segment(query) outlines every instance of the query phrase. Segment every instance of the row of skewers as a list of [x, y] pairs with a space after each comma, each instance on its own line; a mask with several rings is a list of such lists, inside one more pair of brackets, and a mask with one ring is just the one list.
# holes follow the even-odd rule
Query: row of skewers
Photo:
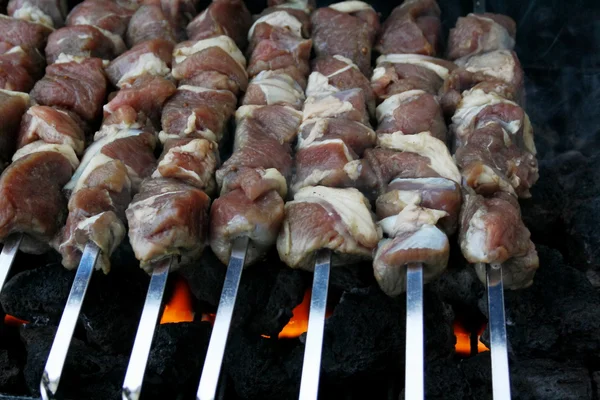
[[[315, 10], [312, 3], [303, 1], [275, 2], [254, 20], [240, 0], [216, 0], [194, 19], [191, 2], [181, 2], [177, 11], [159, 2], [105, 2], [86, 0], [64, 19], [65, 12], [54, 2], [37, 1], [34, 12], [19, 11], [17, 1], [11, 1], [11, 17], [0, 17], [0, 23], [19, 33], [21, 54], [37, 54], [46, 43], [47, 73], [31, 87], [32, 107], [27, 94], [2, 90], [2, 112], [10, 116], [4, 137], [14, 137], [2, 151], [7, 162], [13, 147], [20, 147], [0, 179], [0, 233], [5, 242], [2, 265], [5, 278], [17, 249], [40, 253], [52, 247], [61, 253], [66, 268], [77, 268], [76, 278], [47, 364], [41, 389], [44, 398], [54, 396], [85, 291], [94, 268], [109, 272], [111, 255], [127, 235], [142, 268], [153, 274], [124, 385], [124, 398], [139, 399], [144, 370], [168, 274], [180, 265], [197, 262], [207, 242], [219, 259], [229, 267], [197, 398], [214, 398], [241, 273], [275, 247], [289, 267], [315, 271], [300, 398], [317, 398], [322, 337], [330, 266], [373, 259], [374, 274], [383, 291], [394, 297], [407, 291], [407, 398], [423, 398], [422, 286], [446, 269], [450, 242], [448, 237], [458, 231], [462, 252], [488, 286], [494, 370], [506, 376], [494, 382], [495, 398], [510, 398], [501, 284], [516, 289], [530, 285], [539, 261], [521, 218], [516, 197], [527, 197], [538, 176], [531, 125], [523, 109], [523, 74], [513, 48], [516, 27], [510, 18], [493, 14], [472, 14], [459, 20], [450, 34], [447, 60], [440, 59], [440, 10], [434, 0], [411, 0], [397, 7], [380, 28], [377, 12], [366, 3], [351, 0]], [[229, 119], [235, 116], [233, 154], [221, 165]], [[103, 123], [84, 153], [91, 124], [103, 113]], [[21, 56], [22, 70], [35, 77], [32, 58]], [[119, 89], [103, 107], [109, 83]], [[374, 70], [370, 69], [372, 48], [381, 55]], [[14, 49], [1, 54], [15, 66]], [[158, 160], [153, 155], [159, 142], [164, 150]], [[30, 80], [17, 88], [27, 92]], [[311, 47], [317, 57], [310, 63]]]

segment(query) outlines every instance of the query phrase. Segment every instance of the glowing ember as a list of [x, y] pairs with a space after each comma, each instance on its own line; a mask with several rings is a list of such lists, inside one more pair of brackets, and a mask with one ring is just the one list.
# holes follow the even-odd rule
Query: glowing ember
[[[455, 352], [459, 355], [464, 357], [472, 355], [471, 338], [472, 333], [467, 330], [458, 320], [455, 320], [453, 326], [455, 337], [456, 337]], [[478, 353], [488, 351], [490, 350], [481, 342], [480, 337], [483, 332], [485, 328], [484, 324], [477, 333], [477, 351], [472, 353]]]
[[194, 313], [191, 294], [187, 282], [182, 278], [178, 276], [174, 276], [174, 287], [172, 295], [165, 307], [160, 322], [162, 324], [168, 323], [189, 322], [194, 321]]
[[[301, 303], [293, 309], [293, 315], [288, 323], [279, 334], [277, 338], [297, 338], [308, 330], [308, 323], [310, 307], [311, 290], [307, 289]], [[326, 312], [326, 319], [333, 313], [329, 308]], [[263, 335], [263, 337], [269, 337], [264, 335]]]
[[28, 324], [28, 321], [22, 320], [11, 315], [6, 314], [4, 318], [4, 324], [8, 326], [19, 326], [23, 325]]

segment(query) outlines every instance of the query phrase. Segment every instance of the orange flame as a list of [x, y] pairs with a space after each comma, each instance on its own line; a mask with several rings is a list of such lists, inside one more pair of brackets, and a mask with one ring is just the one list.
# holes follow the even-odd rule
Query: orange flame
[[29, 322], [7, 314], [4, 318], [4, 324], [8, 326], [19, 326], [24, 325], [29, 323]]
[[184, 322], [190, 322], [194, 320], [194, 313], [191, 294], [188, 284], [184, 279], [178, 276], [174, 276], [174, 287], [172, 295], [169, 301], [165, 306], [161, 319], [160, 324]]
[[[301, 303], [293, 309], [293, 315], [289, 322], [281, 331], [278, 336], [279, 339], [286, 338], [297, 338], [308, 330], [308, 322], [310, 309], [311, 289], [307, 289]], [[326, 319], [332, 314], [331, 310], [327, 309], [326, 314]], [[269, 336], [261, 335], [265, 338]]]
[[[453, 325], [454, 333], [456, 338], [455, 351], [458, 355], [465, 357], [471, 355], [471, 333], [457, 320], [455, 320]], [[483, 325], [477, 333], [477, 353], [488, 351], [490, 350], [485, 345], [485, 344], [481, 342], [480, 337], [485, 329], [485, 325]]]

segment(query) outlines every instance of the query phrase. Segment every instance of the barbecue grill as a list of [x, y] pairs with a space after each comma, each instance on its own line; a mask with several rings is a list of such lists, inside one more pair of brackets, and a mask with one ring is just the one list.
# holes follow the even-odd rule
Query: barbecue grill
[[[97, 262], [104, 268], [103, 250], [91, 241], [80, 246], [77, 273], [63, 269], [55, 252], [42, 255], [15, 254], [23, 243], [21, 234], [6, 239], [0, 260], [1, 282], [5, 283], [0, 298], [6, 317], [0, 332], [8, 344], [0, 347], [0, 393], [0, 400], [25, 399], [39, 381], [42, 398], [54, 398], [56, 392], [66, 398], [107, 398], [122, 390], [124, 399], [164, 398], [181, 399], [295, 398], [460, 399], [598, 399], [600, 380], [600, 266], [597, 215], [600, 181], [597, 169], [600, 44], [598, 29], [600, 8], [591, 2], [568, 4], [549, 2], [475, 1], [440, 2], [444, 44], [459, 16], [485, 11], [509, 15], [517, 22], [516, 51], [525, 75], [525, 108], [534, 127], [540, 180], [531, 190], [532, 197], [521, 201], [521, 215], [538, 250], [540, 268], [531, 286], [517, 291], [504, 291], [501, 264], [478, 265], [487, 275], [484, 285], [464, 260], [453, 238], [447, 270], [436, 280], [424, 285], [425, 262], [406, 264], [406, 296], [386, 297], [373, 278], [371, 262], [331, 268], [336, 253], [323, 248], [310, 259], [313, 273], [286, 267], [274, 249], [265, 252], [256, 266], [244, 269], [246, 257], [253, 258], [247, 235], [232, 241], [228, 268], [223, 267], [223, 258], [208, 250], [192, 266], [180, 261], [189, 254], [142, 261], [151, 277], [138, 268], [133, 252], [138, 249], [132, 235], [111, 255], [112, 272], [105, 276], [93, 272]], [[371, 0], [383, 22], [396, 5]], [[259, 15], [267, 5], [247, 2], [251, 15]], [[176, 91], [165, 84], [155, 96], [169, 98]], [[453, 341], [465, 330], [466, 351]], [[118, 80], [121, 91], [131, 88]], [[231, 155], [220, 150], [223, 162]], [[23, 300], [34, 295], [44, 300]], [[222, 148], [232, 148], [225, 140]]]

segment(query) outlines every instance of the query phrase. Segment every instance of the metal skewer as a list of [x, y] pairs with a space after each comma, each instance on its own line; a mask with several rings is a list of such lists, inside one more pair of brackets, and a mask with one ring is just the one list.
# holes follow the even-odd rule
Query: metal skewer
[[23, 234], [13, 234], [8, 236], [4, 243], [4, 245], [0, 254], [0, 291], [2, 289], [9, 272], [16, 257], [18, 250], [23, 238]]
[[40, 385], [40, 389], [43, 400], [54, 399], [59, 385], [66, 358], [73, 334], [93, 271], [99, 255], [101, 251], [97, 245], [89, 241], [86, 245], [66, 304], [47, 360]]
[[326, 309], [331, 265], [331, 251], [328, 249], [321, 249], [317, 254], [315, 264], [308, 327], [302, 371], [299, 400], [316, 400], [318, 396], [323, 342]]
[[154, 269], [151, 278], [143, 310], [138, 327], [123, 386], [122, 395], [123, 400], [138, 400], [141, 394], [142, 385], [157, 322], [159, 316], [167, 280], [173, 259], [172, 256], [160, 261]]
[[493, 396], [494, 400], [511, 400], [510, 380], [506, 327], [503, 289], [502, 266], [499, 264], [486, 265], [487, 296], [489, 319], [492, 372]]
[[197, 393], [197, 400], [214, 400], [217, 388], [232, 318], [247, 251], [249, 241], [248, 237], [241, 237], [236, 239], [233, 243], [232, 251], [216, 316], [207, 352]]
[[405, 398], [413, 400], [424, 399], [424, 344], [423, 293], [423, 263], [409, 263], [407, 266], [407, 286], [406, 299], [407, 303], [406, 320], [406, 337], [405, 360]]

